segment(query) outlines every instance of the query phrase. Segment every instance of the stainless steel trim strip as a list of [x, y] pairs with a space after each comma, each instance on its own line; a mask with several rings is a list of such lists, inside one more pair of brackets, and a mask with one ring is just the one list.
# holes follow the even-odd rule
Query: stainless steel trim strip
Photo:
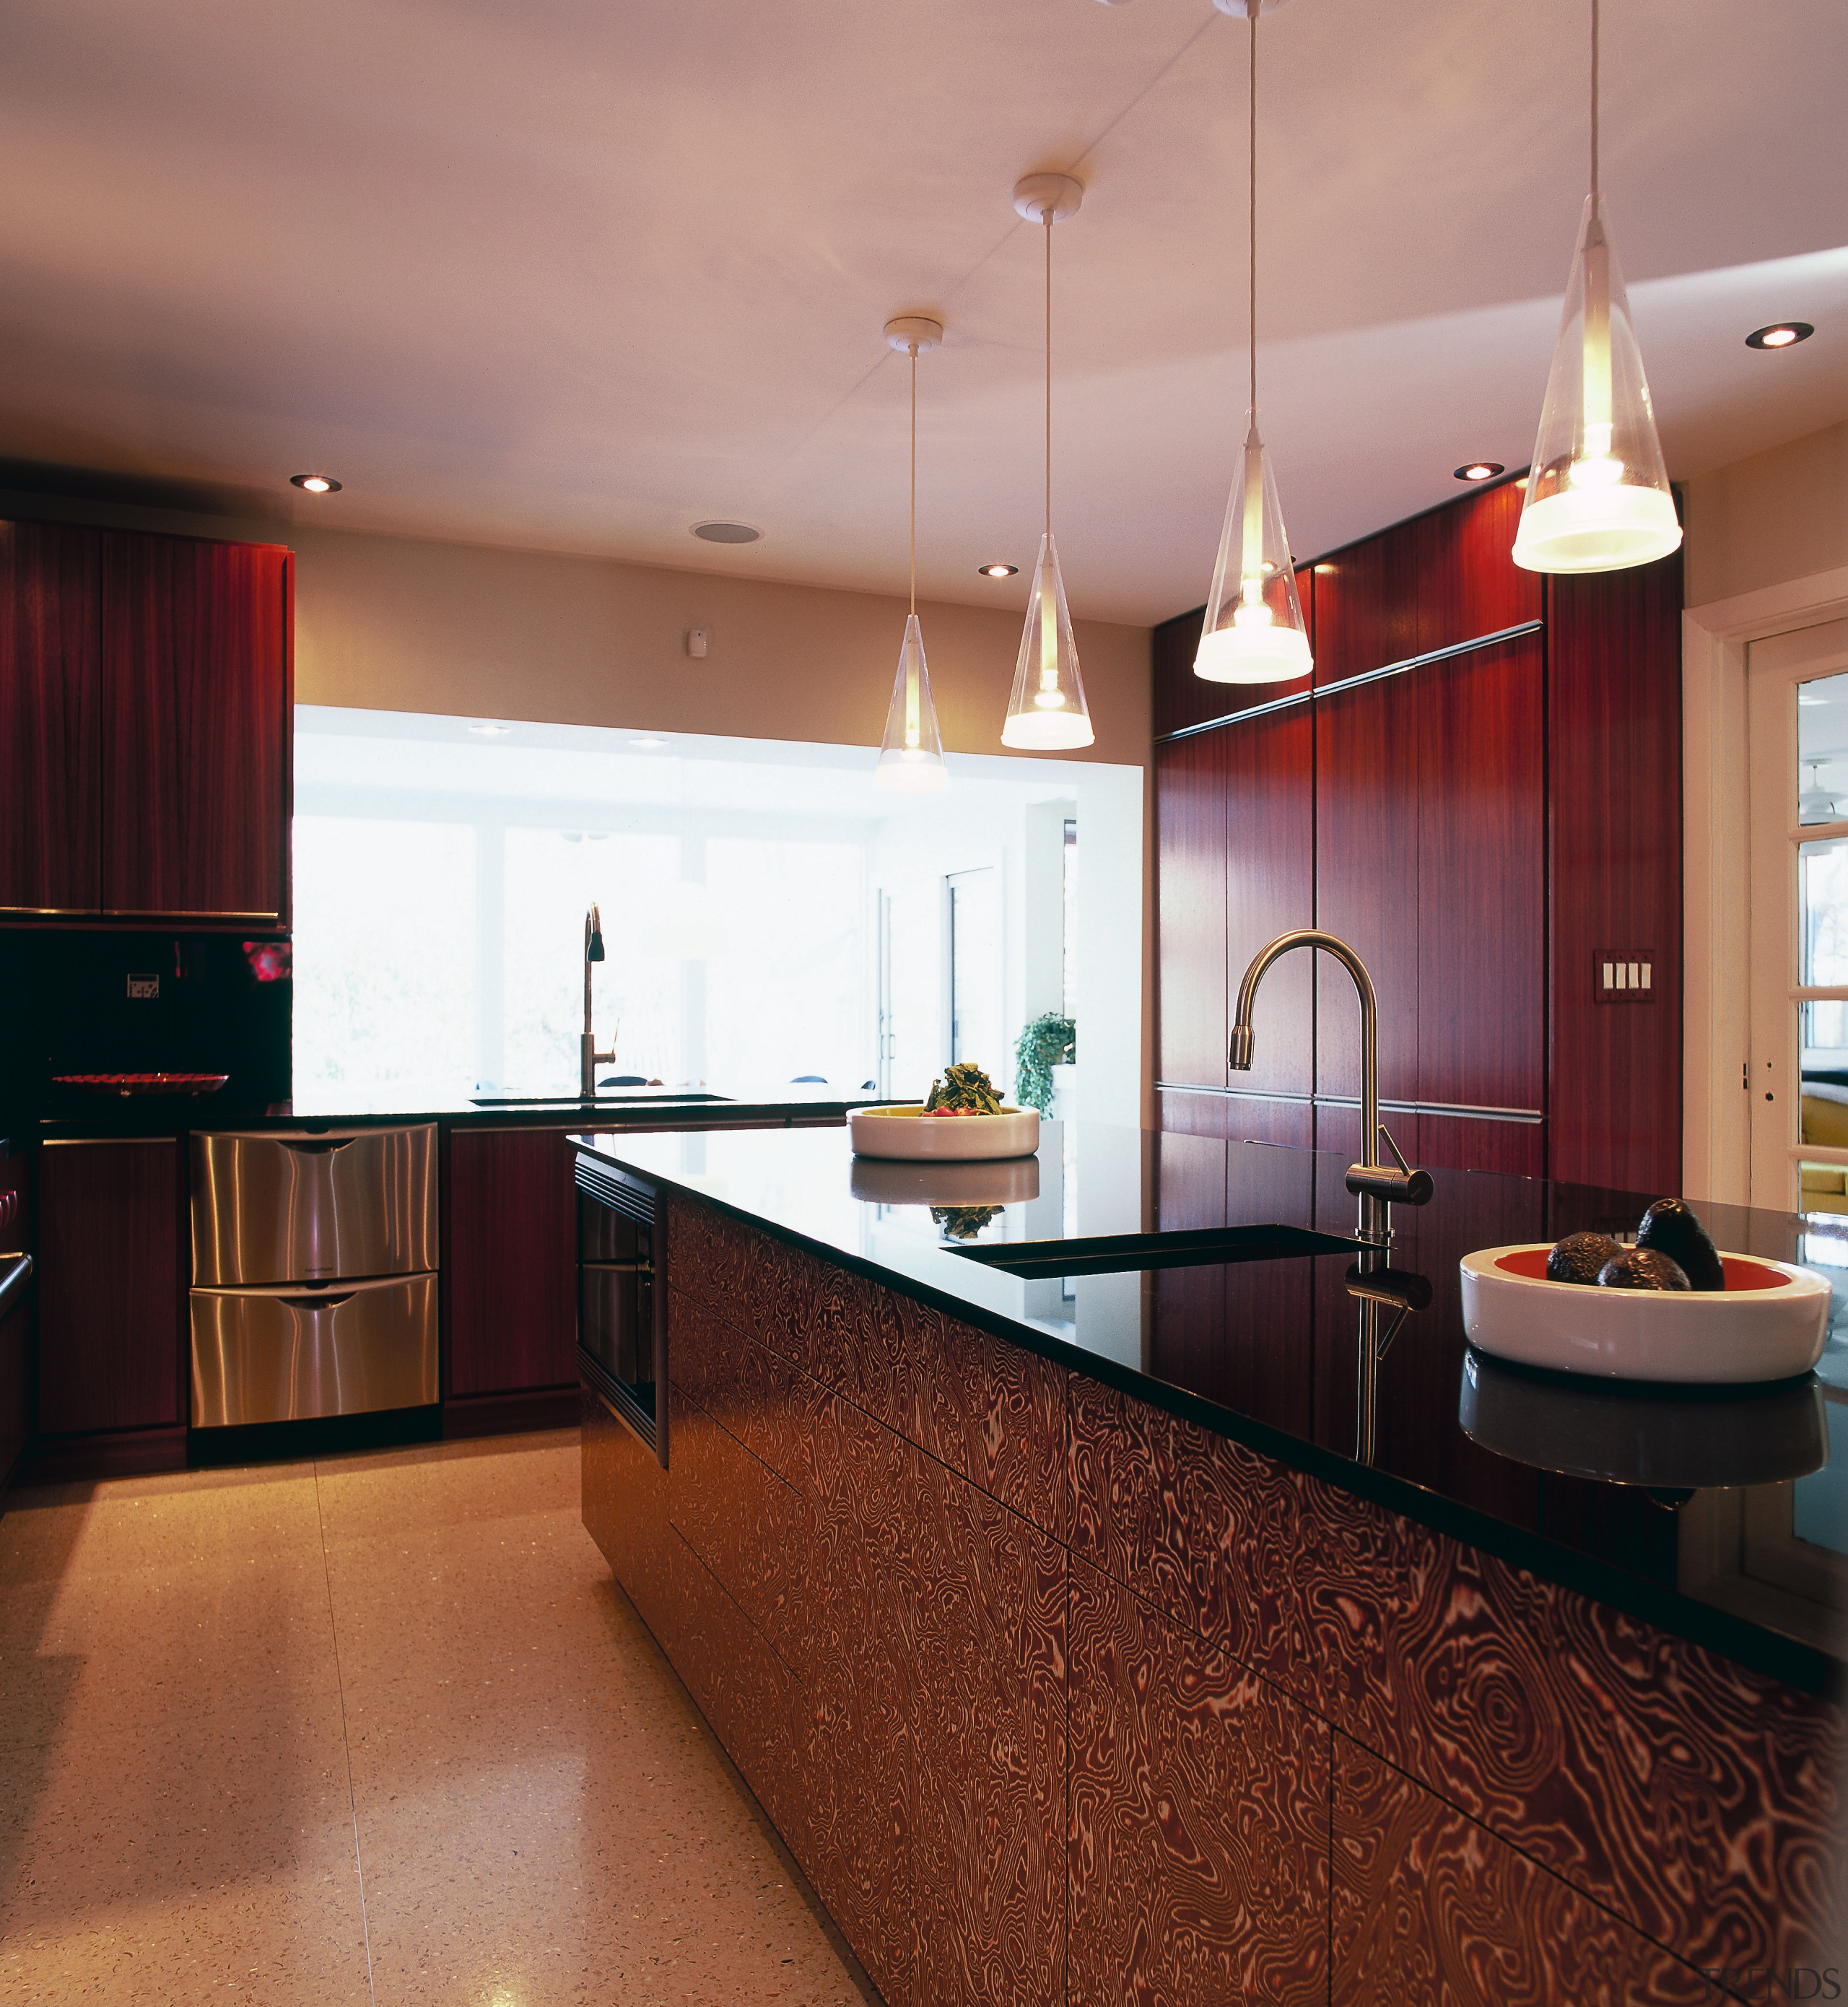
[[1155, 736], [1152, 743], [1169, 743], [1246, 720], [1271, 714], [1298, 705], [1341, 693], [1475, 650], [1497, 645], [1543, 630], [1544, 623], [1536, 619], [1328, 683]]
[[34, 1272], [34, 1265], [32, 1256], [21, 1254], [14, 1259], [4, 1275], [0, 1277], [0, 1315], [4, 1315], [11, 1307], [14, 1299], [19, 1295]]
[[168, 1134], [105, 1136], [83, 1138], [58, 1138], [45, 1139], [41, 1146], [44, 1148], [67, 1148], [173, 1145], [178, 1141], [178, 1131]]
[[[1357, 1109], [1361, 1105], [1358, 1097], [1229, 1088], [1204, 1085], [1157, 1081], [1156, 1092], [1210, 1095], [1224, 1098]], [[1532, 1123], [1543, 1123], [1546, 1118], [1543, 1110], [1457, 1104], [1441, 1104], [1381, 1099], [1381, 1113], [1410, 1113]]]

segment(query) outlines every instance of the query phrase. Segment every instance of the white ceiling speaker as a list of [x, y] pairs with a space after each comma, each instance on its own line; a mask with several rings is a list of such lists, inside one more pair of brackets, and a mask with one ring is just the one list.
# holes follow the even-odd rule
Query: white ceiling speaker
[[1078, 213], [1084, 192], [1084, 185], [1073, 176], [1059, 172], [1045, 172], [1027, 175], [1017, 182], [1013, 191], [1013, 204], [1021, 217], [1044, 224], [1049, 213], [1052, 221], [1061, 221]]
[[941, 345], [944, 333], [943, 323], [933, 317], [924, 316], [898, 316], [887, 323], [883, 331], [890, 347], [901, 352], [928, 353]]
[[[1250, 11], [1247, 0], [1213, 0], [1214, 5], [1223, 14], [1240, 19], [1250, 19]], [[1287, 3], [1287, 0], [1261, 0], [1259, 17], [1272, 12]]]

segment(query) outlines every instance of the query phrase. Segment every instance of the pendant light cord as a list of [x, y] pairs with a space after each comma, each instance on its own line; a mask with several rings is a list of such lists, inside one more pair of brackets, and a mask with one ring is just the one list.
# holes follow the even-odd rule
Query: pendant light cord
[[1045, 235], [1046, 379], [1045, 407], [1045, 502], [1046, 534], [1049, 540], [1051, 532], [1052, 451], [1052, 232], [1055, 219], [1053, 203], [1049, 203], [1042, 211]]
[[910, 614], [915, 617], [916, 605], [916, 401], [918, 344], [914, 340], [909, 346], [911, 369], [910, 464]]
[[1599, 0], [1591, 0], [1592, 37], [1590, 150], [1590, 190], [1595, 203], [1599, 193]]
[[1249, 31], [1249, 147], [1248, 159], [1249, 327], [1250, 407], [1254, 414], [1257, 406], [1257, 255], [1256, 236], [1257, 212], [1257, 23], [1263, 0], [1247, 0]]

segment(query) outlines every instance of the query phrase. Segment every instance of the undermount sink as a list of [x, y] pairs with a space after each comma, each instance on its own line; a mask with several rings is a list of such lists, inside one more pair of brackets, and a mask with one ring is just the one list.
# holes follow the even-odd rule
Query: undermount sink
[[950, 1247], [948, 1251], [1028, 1280], [1197, 1265], [1215, 1265], [1354, 1252], [1367, 1245], [1356, 1238], [1278, 1224], [1264, 1224], [1084, 1238], [1051, 1242], [998, 1243]]
[[599, 1093], [594, 1096], [527, 1095], [471, 1098], [472, 1106], [482, 1108], [560, 1106], [591, 1108], [607, 1105], [651, 1103], [655, 1105], [727, 1102], [732, 1098], [711, 1092], [661, 1089]]

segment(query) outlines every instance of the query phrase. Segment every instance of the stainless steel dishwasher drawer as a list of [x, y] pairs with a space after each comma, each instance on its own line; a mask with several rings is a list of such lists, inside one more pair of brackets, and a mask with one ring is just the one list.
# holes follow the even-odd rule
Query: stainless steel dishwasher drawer
[[436, 1268], [438, 1236], [436, 1128], [426, 1125], [400, 1129], [347, 1129], [323, 1133], [195, 1132], [192, 1138], [191, 1211], [194, 1286], [205, 1288], [406, 1274]]
[[325, 1289], [305, 1289], [300, 1284], [229, 1290], [194, 1289], [191, 1295], [192, 1424], [196, 1429], [425, 1406], [439, 1399], [437, 1278], [426, 1274], [337, 1284]]

